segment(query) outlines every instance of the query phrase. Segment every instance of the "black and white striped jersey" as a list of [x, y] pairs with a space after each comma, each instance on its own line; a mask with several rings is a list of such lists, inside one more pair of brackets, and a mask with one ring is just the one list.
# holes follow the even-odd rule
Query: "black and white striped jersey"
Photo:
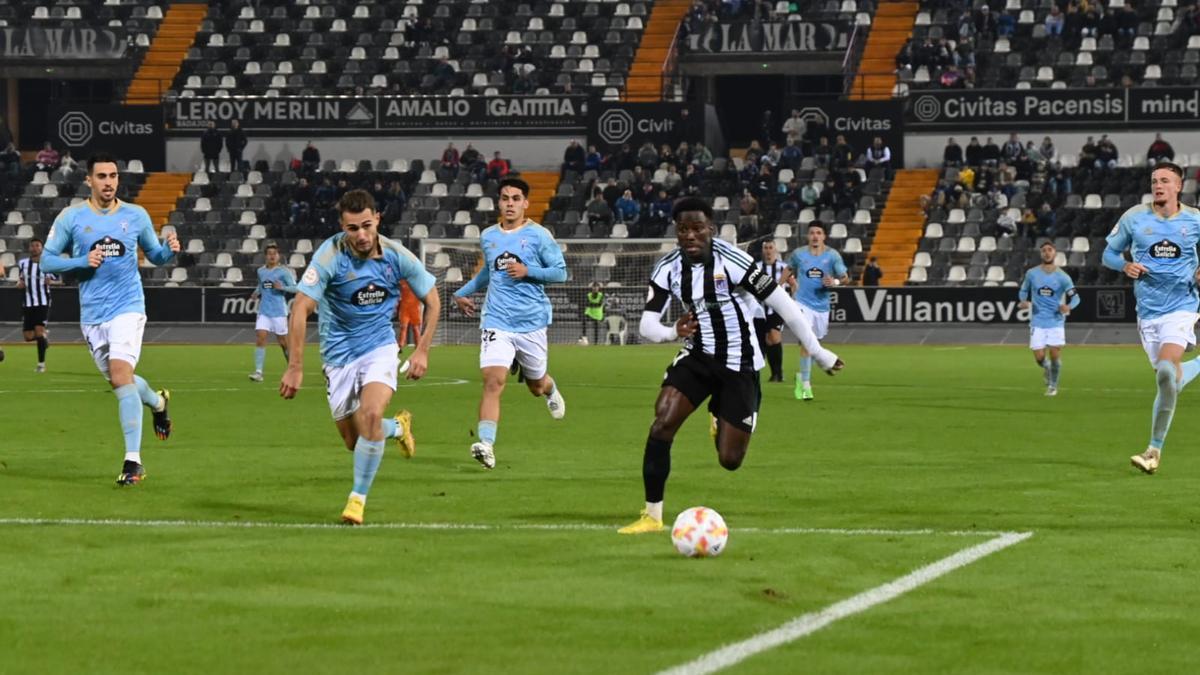
[[50, 306], [50, 296], [49, 281], [56, 279], [55, 275], [44, 272], [39, 260], [34, 260], [30, 258], [24, 258], [18, 261], [19, 277], [24, 284], [23, 303], [23, 308], [40, 307]]
[[[756, 264], [758, 270], [770, 278], [778, 284], [782, 283], [785, 272], [787, 268], [786, 263], [781, 259], [777, 257], [775, 263], [768, 263], [763, 260], [758, 261]], [[771, 316], [776, 313], [768, 307], [763, 306], [762, 309], [766, 316]]]
[[659, 260], [652, 271], [646, 310], [661, 313], [672, 295], [686, 308], [696, 315], [700, 328], [686, 343], [687, 348], [710, 356], [730, 370], [747, 372], [760, 370], [764, 364], [752, 322], [760, 304], [776, 287], [776, 282], [757, 268], [749, 255], [723, 240], [714, 239], [708, 261], [702, 264], [689, 264], [682, 249], [676, 249]]

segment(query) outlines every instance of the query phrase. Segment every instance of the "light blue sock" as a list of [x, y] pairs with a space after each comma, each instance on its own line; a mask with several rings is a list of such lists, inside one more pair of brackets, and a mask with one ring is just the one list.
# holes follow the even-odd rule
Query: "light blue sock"
[[141, 403], [154, 409], [157, 410], [161, 404], [161, 398], [141, 376], [135, 375], [134, 380]]
[[1194, 379], [1200, 374], [1200, 358], [1196, 358], [1181, 364], [1182, 374], [1182, 380], [1178, 388], [1181, 391]]
[[256, 347], [254, 354], [254, 364], [255, 372], [262, 372], [265, 360], [265, 347]]
[[800, 362], [800, 373], [802, 382], [806, 383], [810, 382], [812, 363], [813, 359], [811, 355], [806, 355], [801, 357]]
[[1061, 370], [1061, 359], [1057, 360], [1051, 360], [1050, 367], [1050, 386], [1057, 388]]
[[382, 459], [385, 449], [385, 440], [370, 441], [360, 436], [356, 443], [354, 451], [354, 479], [353, 492], [365, 497], [368, 493]]
[[382, 419], [381, 424], [385, 438], [395, 438], [400, 436], [403, 432], [398, 422], [393, 418]]
[[494, 445], [496, 439], [498, 422], [489, 420], [480, 420], [478, 424], [478, 436], [480, 440], [489, 444]]
[[1175, 366], [1171, 361], [1162, 360], [1157, 363], [1156, 370], [1157, 393], [1152, 414], [1152, 427], [1150, 445], [1156, 448], [1162, 449], [1171, 423], [1176, 403], [1178, 391]]
[[140, 462], [140, 447], [142, 432], [142, 424], [144, 412], [137, 385], [121, 385], [113, 390], [118, 402], [119, 421], [121, 426], [125, 444], [125, 459]]

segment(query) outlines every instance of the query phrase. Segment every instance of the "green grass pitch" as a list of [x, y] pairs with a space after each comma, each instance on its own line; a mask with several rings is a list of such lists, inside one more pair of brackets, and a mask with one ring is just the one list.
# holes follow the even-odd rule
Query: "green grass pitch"
[[[848, 370], [834, 378], [815, 375], [815, 403], [793, 401], [790, 385], [766, 385], [759, 425], [744, 466], [733, 474], [718, 467], [703, 414], [694, 415], [676, 439], [666, 505], [668, 517], [698, 503], [720, 510], [731, 527], [730, 547], [717, 559], [687, 560], [674, 552], [667, 536], [623, 537], [614, 530], [635, 518], [642, 503], [640, 457], [669, 347], [553, 347], [550, 366], [568, 402], [567, 419], [556, 423], [514, 378], [505, 394], [494, 472], [483, 471], [469, 456], [479, 390], [475, 347], [434, 348], [429, 379], [400, 389], [392, 405], [414, 411], [418, 456], [405, 461], [391, 444], [365, 512], [369, 524], [446, 524], [446, 529], [334, 527], [351, 483], [351, 462], [330, 421], [316, 351], [309, 350], [305, 388], [294, 402], [278, 398], [279, 352], [269, 352], [266, 383], [249, 383], [251, 347], [147, 346], [139, 370], [154, 386], [173, 389], [174, 437], [162, 444], [145, 430], [146, 483], [130, 489], [112, 485], [123, 455], [113, 401], [82, 347], [59, 345], [49, 351], [49, 373], [34, 375], [32, 348], [10, 345], [0, 383], [0, 673], [656, 673], [878, 586], [989, 538], [955, 531], [1028, 531], [1034, 536], [894, 599], [731, 667], [730, 673], [1184, 673], [1200, 664], [1200, 543], [1200, 414], [1193, 391], [1182, 395], [1159, 475], [1140, 476], [1127, 463], [1146, 443], [1154, 378], [1137, 347], [1067, 349], [1059, 397], [1042, 397], [1041, 374], [1024, 348], [844, 347]], [[930, 534], [779, 533], [772, 528], [935, 530]], [[17, 519], [177, 521], [159, 526], [21, 523]], [[213, 527], [211, 523], [331, 524], [323, 529]]]

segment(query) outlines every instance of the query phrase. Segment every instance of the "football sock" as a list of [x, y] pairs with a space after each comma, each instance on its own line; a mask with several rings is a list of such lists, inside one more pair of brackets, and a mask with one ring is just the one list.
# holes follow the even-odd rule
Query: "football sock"
[[663, 508], [663, 501], [657, 502], [646, 502], [646, 513], [651, 517], [661, 522], [663, 520], [662, 516]]
[[48, 339], [44, 337], [38, 337], [36, 341], [37, 342], [38, 364], [44, 364], [45, 360], [45, 354], [48, 347]]
[[261, 373], [263, 370], [265, 358], [265, 347], [256, 347], [254, 353], [254, 366], [255, 372]]
[[1180, 391], [1189, 383], [1200, 374], [1200, 358], [1196, 358], [1181, 364], [1182, 375], [1182, 379], [1178, 387]]
[[672, 442], [659, 440], [648, 436], [645, 446], [643, 464], [643, 477], [645, 493], [645, 499], [648, 504], [663, 502], [666, 482], [670, 472], [671, 457], [670, 452]]
[[1050, 373], [1050, 384], [1049, 386], [1057, 388], [1060, 374], [1061, 372], [1061, 359], [1060, 359], [1050, 361], [1049, 375]]
[[772, 345], [767, 345], [767, 359], [772, 378], [777, 378], [781, 376], [782, 366], [782, 344], [776, 344]]
[[135, 375], [134, 378], [136, 389], [142, 403], [156, 412], [161, 412], [165, 403], [162, 399], [141, 376]]
[[398, 421], [393, 418], [382, 419], [381, 425], [385, 438], [396, 438], [402, 435], [404, 430]]
[[496, 439], [498, 422], [491, 420], [480, 420], [478, 424], [477, 433], [480, 440], [490, 445], [494, 445]]
[[119, 386], [114, 389], [114, 393], [117, 397], [119, 420], [124, 438], [125, 448], [125, 460], [132, 461], [140, 463], [140, 446], [142, 430], [143, 410], [137, 386], [131, 384]]
[[1178, 391], [1175, 366], [1171, 361], [1162, 360], [1158, 362], [1156, 369], [1157, 393], [1152, 414], [1152, 425], [1150, 446], [1161, 449], [1165, 441], [1171, 422], [1176, 403]]
[[353, 492], [363, 496], [367, 495], [381, 462], [385, 448], [385, 440], [371, 441], [359, 436], [354, 449], [354, 479]]
[[805, 387], [810, 386], [811, 378], [811, 373], [813, 358], [811, 355], [803, 355], [800, 360], [800, 369], [801, 379]]

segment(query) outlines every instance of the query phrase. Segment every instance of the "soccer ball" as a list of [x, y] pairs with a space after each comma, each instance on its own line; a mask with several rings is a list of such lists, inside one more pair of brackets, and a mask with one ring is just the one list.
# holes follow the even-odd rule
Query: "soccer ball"
[[676, 550], [687, 557], [713, 557], [719, 555], [725, 548], [728, 538], [728, 529], [721, 515], [714, 510], [703, 506], [690, 508], [680, 513], [673, 524], [671, 535]]

